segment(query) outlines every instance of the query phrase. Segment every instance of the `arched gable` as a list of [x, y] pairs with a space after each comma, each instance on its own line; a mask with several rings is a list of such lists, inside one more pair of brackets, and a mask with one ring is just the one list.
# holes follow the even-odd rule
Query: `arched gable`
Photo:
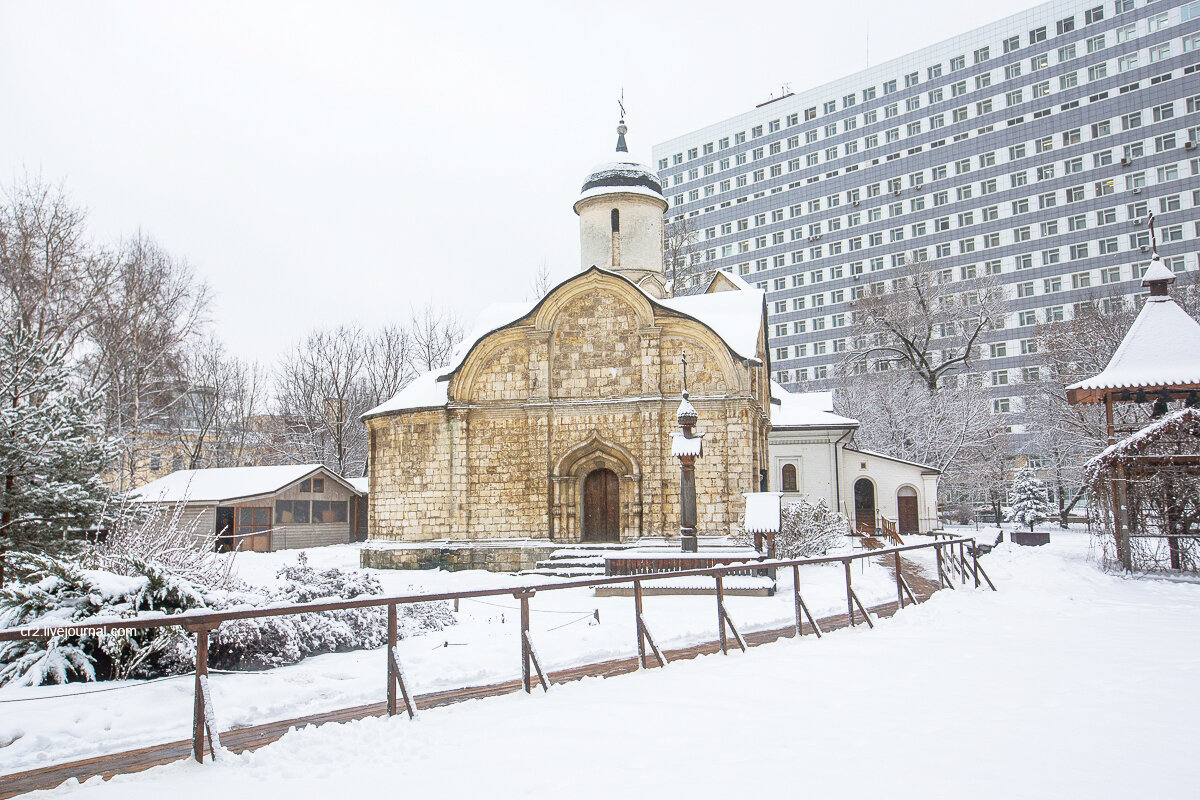
[[597, 466], [603, 466], [613, 470], [619, 475], [636, 477], [640, 475], [641, 469], [636, 457], [627, 449], [619, 444], [602, 438], [598, 431], [593, 431], [587, 439], [572, 447], [555, 461], [552, 474], [556, 477], [577, 476], [589, 471]]
[[[484, 402], [488, 400], [512, 400], [529, 396], [529, 369], [530, 347], [528, 337], [528, 326], [518, 327], [506, 327], [485, 336], [472, 347], [460, 366], [452, 375], [448, 395], [451, 402]], [[513, 377], [505, 378], [505, 372], [512, 369]]]
[[742, 394], [749, 390], [744, 370], [739, 369], [726, 344], [707, 327], [690, 319], [679, 317], [664, 317], [656, 320], [662, 330], [661, 347], [662, 375], [661, 388], [663, 395], [676, 396], [682, 389], [681, 356], [686, 349], [688, 365], [688, 389], [694, 396]]
[[555, 321], [566, 307], [576, 301], [580, 296], [599, 291], [611, 294], [633, 309], [639, 326], [644, 327], [652, 323], [653, 311], [649, 298], [626, 279], [594, 267], [564, 282], [547, 294], [534, 310], [532, 322], [534, 328], [541, 330], [552, 330], [555, 326]]

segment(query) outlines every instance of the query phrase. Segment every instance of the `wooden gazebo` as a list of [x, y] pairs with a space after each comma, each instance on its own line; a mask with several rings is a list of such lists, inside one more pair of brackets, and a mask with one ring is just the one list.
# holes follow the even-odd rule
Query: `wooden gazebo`
[[[1098, 374], [1067, 388], [1068, 403], [1104, 403], [1109, 448], [1117, 444], [1113, 407], [1115, 403], [1153, 403], [1152, 417], [1158, 419], [1167, 413], [1173, 401], [1191, 407], [1200, 406], [1200, 324], [1192, 318], [1170, 297], [1169, 288], [1177, 278], [1162, 263], [1156, 253], [1142, 280], [1142, 285], [1150, 289], [1145, 304], [1106, 367]], [[1109, 482], [1112, 496], [1113, 524], [1118, 558], [1125, 569], [1132, 569], [1125, 476], [1118, 462]]]

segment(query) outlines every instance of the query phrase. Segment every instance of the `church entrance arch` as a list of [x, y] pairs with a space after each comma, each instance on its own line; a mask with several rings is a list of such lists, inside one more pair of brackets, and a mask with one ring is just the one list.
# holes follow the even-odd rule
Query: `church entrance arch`
[[617, 542], [620, 537], [620, 495], [618, 476], [611, 470], [604, 467], [589, 472], [584, 481], [582, 540], [586, 542]]
[[866, 478], [860, 478], [854, 483], [855, 526], [857, 531], [865, 535], [873, 535], [876, 527], [876, 505], [875, 488], [872, 482]]

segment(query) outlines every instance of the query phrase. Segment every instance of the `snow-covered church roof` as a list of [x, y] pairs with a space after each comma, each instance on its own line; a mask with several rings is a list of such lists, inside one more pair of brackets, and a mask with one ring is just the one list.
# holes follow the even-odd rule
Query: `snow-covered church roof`
[[1073, 402], [1094, 402], [1100, 400], [1107, 389], [1149, 389], [1162, 387], [1200, 385], [1200, 324], [1183, 310], [1165, 291], [1165, 284], [1174, 281], [1175, 276], [1156, 259], [1143, 278], [1143, 284], [1162, 283], [1162, 294], [1151, 294], [1104, 370], [1092, 377], [1067, 387]]
[[833, 392], [820, 392], [798, 393], [791, 392], [777, 382], [771, 381], [771, 409], [770, 416], [772, 429], [815, 428], [858, 428], [859, 421], [833, 413]]
[[[700, 322], [714, 332], [737, 357], [756, 363], [765, 294], [755, 288], [675, 298], [656, 298], [630, 282], [652, 305], [668, 309]], [[489, 335], [518, 322], [533, 312], [545, 298], [541, 298], [537, 303], [496, 303], [485, 308], [476, 319], [476, 323], [453, 354], [447, 367], [420, 375], [389, 400], [365, 413], [363, 418], [399, 411], [440, 408], [448, 403], [449, 377], [460, 368], [473, 348]], [[627, 277], [617, 272], [591, 267], [585, 272], [574, 275], [549, 292], [548, 297], [563, 286], [593, 271], [628, 281]]]

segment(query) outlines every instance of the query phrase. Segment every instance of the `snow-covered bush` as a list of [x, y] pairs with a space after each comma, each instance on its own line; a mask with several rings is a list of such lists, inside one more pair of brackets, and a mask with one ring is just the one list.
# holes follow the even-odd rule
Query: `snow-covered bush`
[[1009, 493], [1010, 509], [1008, 519], [1022, 525], [1028, 525], [1031, 532], [1037, 523], [1048, 520], [1054, 515], [1055, 511], [1049, 500], [1048, 493], [1044, 484], [1029, 467], [1025, 467], [1018, 472]]
[[[12, 559], [28, 576], [25, 582], [10, 584], [0, 591], [0, 627], [66, 625], [98, 618], [110, 619], [135, 616], [144, 613], [171, 614], [207, 605], [202, 593], [185, 581], [179, 580], [149, 562], [141, 562], [126, 575], [84, 569], [68, 560], [23, 552]], [[83, 680], [146, 677], [171, 671], [157, 660], [166, 655], [166, 664], [176, 663], [174, 652], [184, 644], [185, 634], [172, 628], [124, 630], [103, 634], [55, 637], [47, 640], [24, 640], [0, 644], [0, 686], [12, 682], [25, 685]]]
[[[216, 667], [230, 669], [259, 669], [295, 663], [310, 655], [381, 646], [386, 642], [386, 610], [383, 606], [306, 614], [234, 620], [221, 626], [216, 635], [209, 661]], [[377, 579], [365, 572], [332, 568], [318, 571], [308, 565], [306, 556], [302, 552], [296, 565], [283, 567], [277, 574], [282, 586], [270, 596], [276, 602], [300, 603], [341, 600], [382, 594], [382, 588]], [[440, 630], [455, 621], [446, 602], [404, 605], [398, 607], [398, 635], [402, 638], [427, 630]]]
[[[129, 618], [149, 613], [170, 615], [193, 609], [220, 610], [343, 599], [382, 594], [382, 588], [375, 578], [359, 570], [311, 569], [302, 553], [297, 564], [279, 570], [279, 586], [268, 591], [229, 585], [218, 587], [198, 585], [182, 578], [146, 555], [122, 550], [121, 555], [106, 562], [118, 572], [83, 568], [69, 560], [22, 553], [17, 558], [28, 579], [0, 590], [0, 627], [85, 623], [93, 619]], [[178, 628], [166, 627], [3, 643], [0, 647], [0, 686], [11, 682], [22, 685], [146, 677], [186, 673], [194, 668], [194, 639]], [[210, 641], [210, 664], [217, 669], [254, 669], [293, 664], [311, 655], [381, 646], [386, 640], [386, 609], [368, 608], [229, 621], [220, 626]], [[403, 637], [453, 624], [454, 618], [445, 602], [399, 606], [399, 635]]]
[[[799, 501], [785, 505], [781, 508], [780, 521], [780, 530], [775, 539], [777, 557], [783, 559], [794, 559], [822, 555], [835, 548], [844, 544], [849, 531], [849, 523], [845, 515], [829, 509], [823, 498], [814, 502], [802, 497]], [[741, 527], [733, 538], [740, 543], [753, 545], [754, 535]]]

